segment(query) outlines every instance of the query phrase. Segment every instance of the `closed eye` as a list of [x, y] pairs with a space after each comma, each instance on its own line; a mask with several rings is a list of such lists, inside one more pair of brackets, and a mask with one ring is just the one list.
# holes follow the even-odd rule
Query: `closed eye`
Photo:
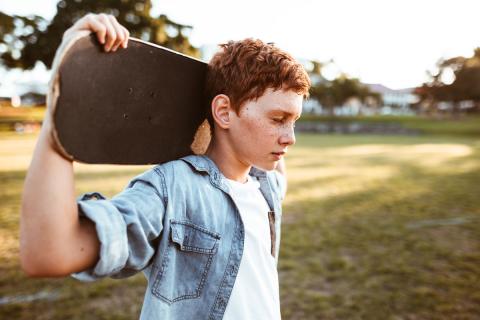
[[[287, 119], [285, 118], [272, 118], [273, 122], [277, 125], [284, 126], [287, 124]], [[295, 125], [296, 121], [293, 121], [292, 126], [294, 129], [295, 127]]]

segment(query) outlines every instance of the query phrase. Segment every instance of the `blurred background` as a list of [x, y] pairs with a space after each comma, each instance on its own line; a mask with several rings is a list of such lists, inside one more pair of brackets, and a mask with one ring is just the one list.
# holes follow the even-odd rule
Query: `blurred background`
[[[45, 98], [52, 60], [64, 31], [89, 11], [113, 14], [134, 36], [208, 61], [219, 43], [251, 37], [274, 43], [293, 54], [308, 69], [312, 82], [311, 95], [296, 126], [297, 143], [287, 157], [289, 188], [284, 206], [279, 270], [282, 316], [289, 319], [480, 319], [480, 116], [480, 44], [478, 38], [478, 15], [480, 3], [465, 0], [415, 1], [340, 0], [336, 1], [224, 1], [45, 0], [19, 0], [0, 3], [0, 319], [136, 319], [139, 315], [146, 283], [142, 273], [122, 281], [109, 279], [87, 284], [71, 279], [28, 279], [20, 271], [18, 255], [19, 214], [23, 181], [28, 168], [45, 109]], [[75, 164], [76, 192], [98, 191], [110, 197], [121, 191], [129, 180], [149, 166], [119, 166]]]

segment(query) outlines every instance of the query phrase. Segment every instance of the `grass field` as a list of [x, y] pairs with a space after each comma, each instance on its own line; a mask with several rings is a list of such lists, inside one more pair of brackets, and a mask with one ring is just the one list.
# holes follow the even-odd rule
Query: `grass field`
[[[283, 319], [480, 319], [480, 138], [471, 134], [444, 136], [433, 135], [412, 137], [308, 135], [297, 136], [297, 144], [287, 157], [289, 188], [284, 208], [279, 268]], [[87, 284], [70, 279], [27, 279], [18, 268], [18, 219], [22, 184], [33, 148], [35, 135], [0, 134], [0, 319], [138, 319], [146, 282], [141, 274], [122, 281], [109, 279]], [[77, 193], [95, 190], [111, 196], [120, 191], [131, 177], [142, 171], [146, 167], [76, 166]]]
[[308, 114], [304, 114], [299, 120], [300, 121], [329, 123], [327, 122], [346, 123], [358, 123], [367, 125], [390, 124], [395, 124], [399, 125], [403, 128], [421, 132], [422, 134], [448, 137], [455, 136], [463, 136], [480, 137], [480, 115], [461, 115], [454, 117], [448, 115], [438, 116], [392, 116], [386, 115], [364, 116], [338, 116], [334, 117], [322, 116], [316, 116]]
[[0, 132], [12, 131], [16, 123], [40, 123], [44, 117], [45, 109], [44, 107], [21, 107], [17, 108], [5, 106], [0, 106]]

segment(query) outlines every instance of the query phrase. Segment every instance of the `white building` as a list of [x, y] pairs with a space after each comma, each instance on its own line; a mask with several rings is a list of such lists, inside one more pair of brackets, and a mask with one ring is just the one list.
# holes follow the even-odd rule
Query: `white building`
[[381, 114], [411, 114], [412, 112], [410, 108], [411, 105], [418, 102], [419, 100], [418, 96], [414, 94], [414, 88], [408, 88], [395, 90], [387, 87], [381, 84], [364, 84], [369, 87], [370, 91], [378, 93], [381, 95], [383, 102], [383, 106], [381, 109]]

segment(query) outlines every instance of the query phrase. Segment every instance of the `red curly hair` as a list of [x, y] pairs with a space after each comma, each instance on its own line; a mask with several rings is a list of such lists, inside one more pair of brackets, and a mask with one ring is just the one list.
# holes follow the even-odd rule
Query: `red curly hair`
[[276, 47], [271, 43], [265, 43], [260, 40], [248, 38], [240, 41], [231, 41], [220, 45], [221, 50], [214, 55], [208, 65], [205, 93], [207, 101], [207, 117], [212, 133], [214, 123], [211, 111], [211, 102], [216, 95], [223, 94], [228, 96], [233, 107], [237, 114], [244, 103], [250, 100], [255, 100], [261, 97], [268, 88], [287, 90], [292, 90], [307, 98], [311, 83], [307, 73], [301, 64], [296, 61], [291, 55]]

